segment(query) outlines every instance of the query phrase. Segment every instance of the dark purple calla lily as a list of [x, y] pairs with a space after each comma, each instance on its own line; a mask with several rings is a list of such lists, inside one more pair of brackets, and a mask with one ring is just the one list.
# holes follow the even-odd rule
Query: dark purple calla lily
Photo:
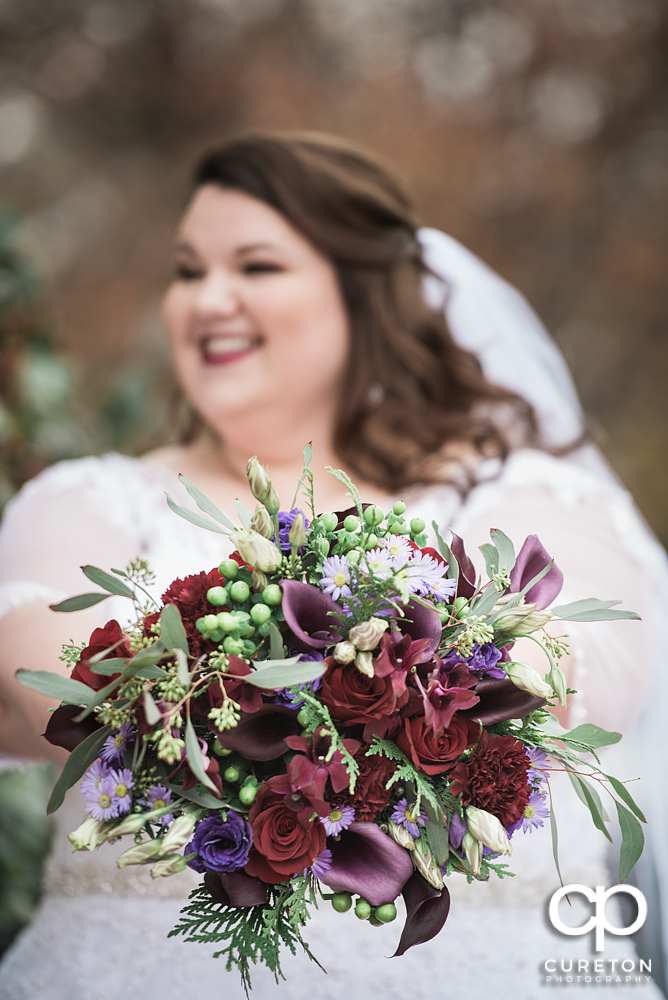
[[229, 906], [249, 907], [267, 904], [267, 885], [259, 879], [251, 876], [242, 870], [228, 873], [215, 871], [207, 871], [204, 876], [205, 887], [216, 902]]
[[90, 735], [101, 727], [96, 716], [92, 714], [88, 716], [81, 722], [74, 722], [75, 717], [81, 714], [81, 707], [74, 705], [65, 705], [59, 707], [51, 714], [43, 737], [52, 745], [61, 747], [71, 752]]
[[243, 714], [237, 726], [217, 735], [218, 741], [223, 748], [237, 751], [248, 760], [266, 761], [275, 759], [287, 751], [286, 737], [297, 735], [302, 729], [297, 721], [297, 713], [285, 707], [274, 705], [268, 705], [252, 714]]
[[472, 597], [476, 590], [476, 575], [475, 568], [471, 560], [466, 553], [462, 538], [452, 531], [451, 551], [459, 566], [458, 584], [456, 596], [461, 597], [468, 598]]
[[483, 678], [474, 689], [481, 701], [473, 708], [459, 712], [459, 717], [481, 722], [485, 727], [499, 722], [515, 718], [523, 718], [535, 709], [540, 707], [544, 704], [545, 700], [521, 690], [508, 679]]
[[348, 829], [341, 832], [339, 842], [329, 838], [326, 844], [332, 853], [332, 865], [319, 879], [336, 891], [345, 891], [362, 895], [373, 907], [394, 901], [411, 875], [413, 867], [409, 852], [400, 846], [371, 822], [353, 822]]
[[[515, 565], [510, 575], [510, 592], [518, 593], [539, 573], [552, 561], [552, 557], [546, 551], [536, 535], [528, 535], [517, 557]], [[544, 609], [548, 607], [561, 591], [563, 584], [563, 574], [554, 563], [547, 574], [526, 593], [525, 598], [526, 603], [535, 603], [538, 609]]]
[[450, 898], [448, 890], [445, 886], [440, 890], [433, 888], [416, 870], [405, 884], [402, 891], [407, 909], [407, 917], [397, 949], [393, 957], [402, 956], [409, 948], [430, 940], [440, 932], [448, 916], [450, 905]]
[[282, 610], [287, 623], [299, 645], [306, 650], [316, 648], [320, 649], [333, 644], [341, 640], [341, 635], [337, 628], [337, 621], [341, 614], [341, 609], [329, 595], [314, 586], [294, 580], [283, 580], [280, 585], [283, 592]]
[[443, 626], [440, 617], [436, 611], [426, 607], [412, 599], [404, 608], [405, 617], [397, 620], [397, 626], [404, 635], [409, 635], [413, 640], [417, 641], [428, 638], [429, 644], [425, 648], [423, 662], [427, 662], [440, 644]]

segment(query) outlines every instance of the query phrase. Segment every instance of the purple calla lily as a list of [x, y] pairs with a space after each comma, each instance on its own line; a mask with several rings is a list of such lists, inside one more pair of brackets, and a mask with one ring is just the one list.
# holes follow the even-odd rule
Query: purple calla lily
[[81, 706], [73, 705], [62, 705], [51, 714], [43, 737], [52, 745], [61, 747], [71, 752], [81, 743], [100, 727], [100, 723], [93, 713], [80, 722], [76, 722], [75, 717], [81, 714]]
[[427, 662], [440, 644], [443, 626], [440, 617], [436, 611], [426, 607], [417, 601], [411, 600], [404, 608], [405, 617], [397, 620], [397, 626], [403, 634], [408, 635], [415, 641], [429, 639], [429, 644], [425, 649], [423, 662]]
[[204, 883], [206, 888], [215, 901], [228, 906], [249, 907], [257, 905], [263, 905], [267, 903], [267, 891], [266, 884], [259, 879], [251, 876], [242, 870], [231, 872], [207, 871], [204, 876]]
[[397, 949], [393, 957], [402, 956], [409, 948], [430, 940], [440, 932], [448, 916], [450, 905], [450, 898], [448, 890], [445, 886], [440, 890], [434, 889], [416, 870], [405, 884], [402, 891], [406, 905], [407, 917]]
[[326, 842], [332, 853], [332, 865], [319, 879], [336, 891], [346, 891], [359, 894], [373, 906], [394, 901], [411, 875], [413, 868], [410, 854], [387, 835], [373, 822], [353, 822], [348, 829], [341, 831], [339, 842], [331, 839]]
[[314, 586], [294, 580], [283, 580], [280, 585], [283, 592], [282, 609], [286, 622], [294, 635], [298, 645], [304, 649], [323, 648], [341, 641], [341, 633], [337, 631], [336, 624], [342, 613], [341, 608], [330, 596]]
[[[518, 593], [539, 573], [552, 561], [552, 557], [546, 551], [536, 535], [529, 535], [523, 544], [510, 575], [510, 592]], [[563, 574], [554, 563], [548, 573], [529, 590], [525, 596], [526, 603], [535, 603], [537, 608], [541, 610], [548, 607], [561, 591], [563, 584]]]
[[457, 592], [456, 597], [472, 598], [476, 590], [476, 575], [475, 568], [471, 560], [466, 553], [463, 540], [456, 533], [452, 532], [452, 539], [450, 547], [453, 555], [458, 563], [459, 571]]
[[508, 679], [483, 678], [476, 686], [474, 690], [480, 699], [479, 703], [473, 708], [462, 710], [458, 713], [460, 718], [464, 718], [481, 723], [485, 726], [489, 726], [501, 721], [517, 718], [523, 718], [535, 709], [540, 707], [544, 704], [545, 700], [520, 689]]
[[278, 705], [268, 705], [251, 714], [243, 714], [237, 726], [216, 735], [222, 748], [236, 751], [249, 760], [266, 761], [276, 759], [288, 750], [286, 738], [295, 735], [301, 731], [296, 712]]

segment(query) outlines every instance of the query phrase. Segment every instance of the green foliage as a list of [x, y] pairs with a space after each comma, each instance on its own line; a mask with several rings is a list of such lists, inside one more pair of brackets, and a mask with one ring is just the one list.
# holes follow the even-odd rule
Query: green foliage
[[399, 781], [412, 782], [416, 790], [418, 810], [421, 798], [426, 799], [435, 810], [440, 813], [442, 805], [431, 783], [422, 776], [413, 766], [393, 741], [381, 739], [375, 735], [373, 744], [368, 750], [366, 756], [381, 754], [390, 760], [398, 762], [399, 766], [386, 784], [387, 789]]
[[353, 795], [359, 773], [359, 766], [357, 762], [342, 742], [337, 729], [326, 706], [315, 697], [306, 691], [298, 689], [292, 689], [291, 694], [299, 694], [304, 701], [304, 705], [302, 709], [306, 715], [305, 731], [310, 735], [319, 727], [325, 728], [331, 737], [333, 750], [340, 752], [349, 776], [349, 792]]
[[79, 660], [83, 651], [86, 647], [86, 641], [82, 642], [78, 645], [74, 643], [71, 638], [69, 644], [63, 645], [59, 658], [62, 661], [66, 663], [71, 667]]

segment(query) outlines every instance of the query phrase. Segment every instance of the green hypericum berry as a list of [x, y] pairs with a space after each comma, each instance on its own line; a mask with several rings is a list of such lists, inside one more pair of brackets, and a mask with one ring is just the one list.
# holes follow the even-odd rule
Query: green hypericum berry
[[467, 598], [463, 597], [457, 597], [454, 603], [454, 612], [458, 615], [468, 604]]
[[257, 792], [257, 787], [254, 785], [244, 785], [239, 792], [239, 799], [243, 805], [250, 806], [255, 800]]
[[347, 559], [353, 565], [357, 565], [361, 558], [363, 553], [360, 549], [354, 548], [349, 551], [346, 555]]
[[208, 589], [206, 597], [208, 602], [215, 606], [224, 606], [227, 602], [227, 593], [225, 588], [218, 586]]
[[354, 515], [348, 515], [344, 520], [343, 525], [344, 529], [349, 532], [355, 532], [358, 528], [360, 523], [358, 518]]
[[231, 783], [235, 783], [239, 780], [240, 774], [238, 768], [234, 766], [229, 766], [224, 772], [224, 780]]
[[419, 534], [423, 532], [426, 526], [424, 521], [420, 518], [413, 518], [410, 522], [410, 530], [415, 534]]
[[210, 632], [215, 631], [218, 627], [218, 616], [210, 614], [205, 616], [201, 620], [206, 630]]
[[219, 756], [224, 757], [229, 756], [233, 751], [229, 749], [221, 747], [220, 742], [216, 739], [214, 742], [213, 747], [214, 753]]
[[341, 913], [346, 912], [352, 907], [352, 897], [350, 893], [342, 892], [334, 895], [331, 900], [331, 904], [336, 911]]
[[402, 515], [406, 512], [406, 507], [405, 503], [401, 501], [396, 501], [393, 506], [393, 513], [398, 516]]
[[253, 605], [250, 610], [250, 616], [253, 622], [258, 625], [261, 625], [267, 622], [271, 616], [271, 609], [265, 604], [260, 604], [258, 603]]
[[240, 568], [237, 562], [231, 559], [226, 559], [221, 562], [218, 568], [221, 575], [228, 579], [232, 580], [236, 578]]
[[257, 649], [256, 645], [252, 641], [248, 639], [243, 639], [243, 655], [247, 657], [252, 657], [255, 653]]
[[281, 604], [282, 598], [282, 592], [280, 588], [277, 584], [268, 584], [261, 593], [266, 604], [270, 606], [277, 606]]
[[365, 550], [369, 551], [377, 547], [379, 543], [379, 540], [375, 533], [371, 533], [365, 543]]
[[337, 515], [332, 512], [328, 512], [320, 515], [319, 521], [327, 532], [333, 532], [338, 523]]
[[250, 589], [247, 583], [240, 580], [233, 583], [230, 588], [230, 597], [237, 602], [240, 603], [247, 601], [250, 595]]
[[397, 910], [394, 903], [388, 903], [377, 907], [375, 910], [375, 916], [381, 923], [388, 923], [394, 920], [397, 915]]
[[317, 541], [317, 546], [318, 550], [323, 557], [325, 557], [329, 554], [330, 548], [330, 542], [327, 538], [321, 537]]
[[360, 899], [355, 906], [355, 915], [362, 920], [368, 920], [372, 911], [370, 904], [365, 899]]
[[377, 526], [381, 524], [385, 517], [383, 510], [379, 506], [373, 505], [366, 508], [364, 512], [364, 519], [366, 524], [371, 527]]
[[240, 638], [234, 638], [228, 635], [224, 638], [223, 645], [224, 651], [229, 654], [236, 655], [242, 655], [244, 648], [244, 641]]
[[307, 724], [309, 718], [309, 714], [307, 709], [304, 706], [299, 712], [297, 716], [297, 721], [300, 726], [305, 727]]
[[378, 917], [373, 912], [369, 918], [369, 922], [372, 926], [377, 927], [383, 926], [383, 922], [377, 918]]
[[235, 617], [229, 612], [220, 612], [216, 617], [217, 627], [226, 632], [231, 632], [238, 628], [238, 623]]

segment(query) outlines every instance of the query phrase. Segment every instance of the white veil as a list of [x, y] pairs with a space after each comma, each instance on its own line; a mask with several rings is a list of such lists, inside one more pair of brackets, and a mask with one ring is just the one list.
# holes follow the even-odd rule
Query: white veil
[[[527, 399], [535, 409], [543, 441], [551, 447], [566, 446], [580, 437], [584, 425], [581, 405], [565, 361], [535, 312], [521, 294], [452, 237], [433, 229], [420, 229], [419, 236], [425, 262], [435, 276], [425, 279], [425, 298], [435, 308], [445, 308], [450, 330], [458, 344], [476, 354], [487, 378]], [[617, 517], [626, 544], [645, 569], [655, 595], [657, 623], [651, 695], [639, 721], [608, 758], [610, 769], [622, 778], [643, 777], [632, 789], [648, 820], [644, 853], [629, 879], [645, 893], [652, 918], [635, 938], [641, 955], [652, 958], [652, 973], [665, 990], [668, 964], [668, 851], [664, 842], [668, 828], [668, 790], [665, 786], [665, 769], [668, 758], [668, 627], [661, 624], [668, 607], [668, 560], [663, 549], [641, 517], [628, 494], [596, 448], [588, 444], [567, 454], [563, 460], [581, 465], [602, 478], [614, 495]]]

